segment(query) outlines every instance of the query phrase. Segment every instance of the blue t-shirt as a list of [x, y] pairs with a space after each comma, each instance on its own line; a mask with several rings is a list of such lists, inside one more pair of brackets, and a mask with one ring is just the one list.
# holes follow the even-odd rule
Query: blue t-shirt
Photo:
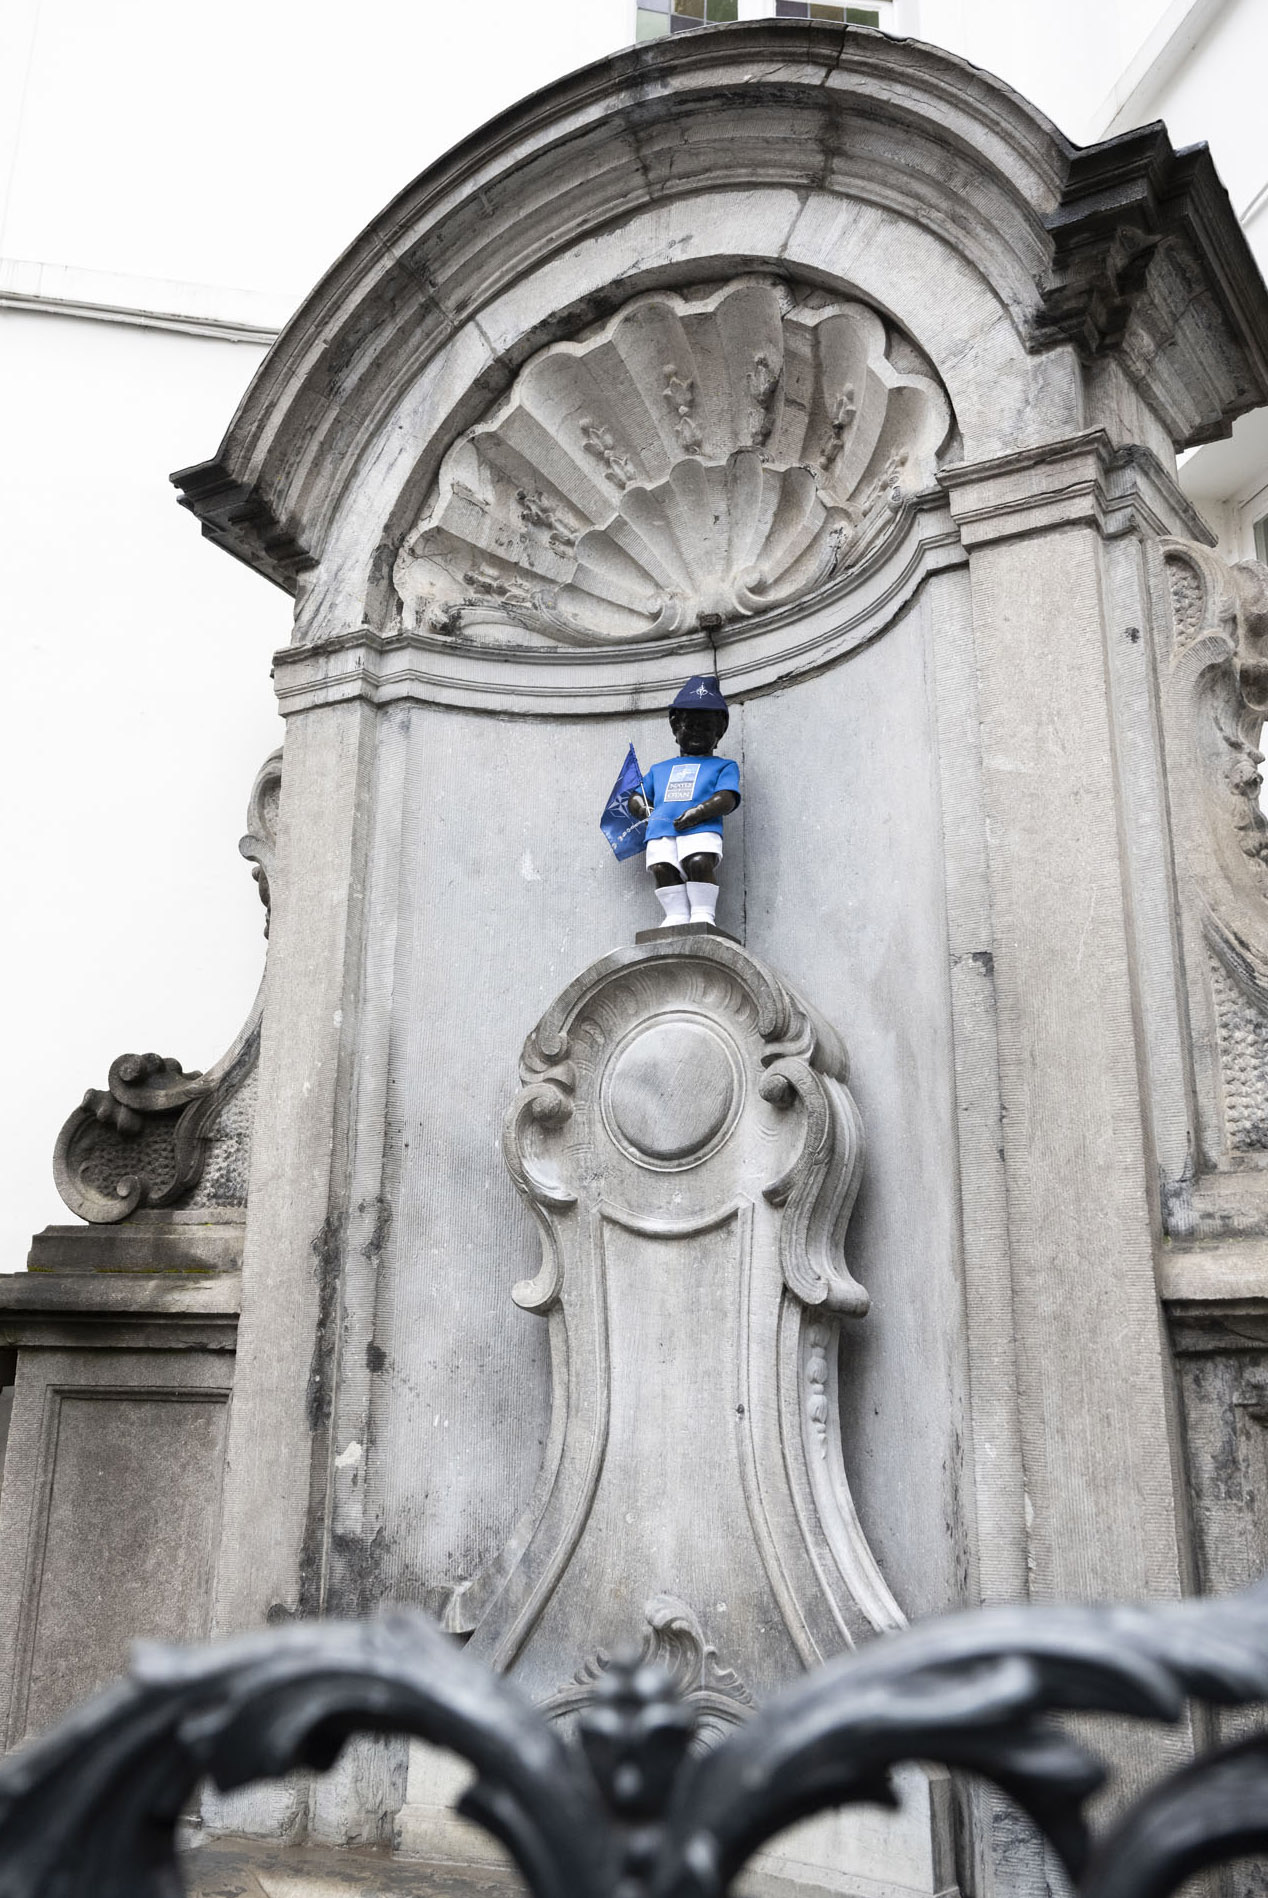
[[696, 757], [682, 756], [654, 764], [643, 779], [643, 792], [651, 807], [646, 835], [648, 841], [658, 838], [688, 835], [696, 831], [722, 833], [723, 821], [720, 816], [692, 826], [688, 832], [676, 832], [673, 820], [691, 807], [722, 791], [732, 791], [739, 800], [740, 790], [739, 766], [734, 760], [714, 756]]

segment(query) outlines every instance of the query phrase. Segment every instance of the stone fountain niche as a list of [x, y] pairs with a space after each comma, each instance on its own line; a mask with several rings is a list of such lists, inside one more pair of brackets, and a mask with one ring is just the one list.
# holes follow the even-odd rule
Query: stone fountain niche
[[[571, 77], [493, 124], [394, 199], [312, 293], [265, 362], [215, 458], [176, 477], [209, 539], [295, 595], [295, 639], [273, 662], [287, 744], [260, 776], [247, 842], [272, 910], [261, 1008], [222, 1063], [123, 1059], [63, 1129], [58, 1176], [84, 1227], [40, 1235], [34, 1273], [0, 1308], [19, 1366], [0, 1512], [0, 1667], [14, 1740], [59, 1709], [84, 1649], [121, 1656], [152, 1598], [124, 1588], [148, 1529], [126, 1510], [102, 1518], [120, 1583], [77, 1594], [63, 1510], [75, 1437], [46, 1423], [81, 1382], [123, 1443], [159, 1443], [176, 1394], [197, 1423], [136, 1492], [202, 1499], [180, 1548], [200, 1584], [180, 1633], [422, 1602], [563, 1722], [575, 1716], [614, 1642], [634, 1640], [673, 1668], [713, 1740], [798, 1670], [914, 1618], [985, 1600], [1179, 1595], [1193, 1571], [1232, 1587], [1219, 1417], [1263, 1410], [1217, 1314], [1261, 1302], [1268, 1177], [1268, 835], [1253, 796], [1268, 577], [1223, 563], [1175, 482], [1175, 447], [1211, 439], [1268, 396], [1268, 300], [1204, 149], [1176, 154], [1159, 126], [1080, 151], [1006, 87], [933, 49], [864, 30], [765, 21], [674, 37]], [[658, 918], [641, 864], [614, 862], [596, 820], [630, 741], [646, 766], [668, 751], [665, 706], [692, 672], [722, 676], [745, 801], [728, 820], [718, 937], [635, 941]], [[860, 1812], [778, 1845], [761, 1878], [864, 1898], [1042, 1889], [1032, 1840], [1009, 1812], [966, 1793], [953, 1857], [947, 1784], [913, 1773], [899, 1816]], [[329, 1781], [260, 1793], [216, 1817], [269, 1852], [367, 1845], [486, 1864], [479, 1836], [445, 1814], [446, 1760], [361, 1747]], [[1258, 1537], [1252, 1444], [1242, 1548]]]
[[[584, 1705], [611, 1651], [634, 1640], [671, 1668], [716, 1735], [801, 1669], [904, 1621], [855, 1514], [841, 1441], [839, 1325], [867, 1313], [868, 1294], [845, 1265], [845, 1236], [863, 1165], [864, 1135], [841, 1042], [766, 964], [730, 941], [662, 938], [603, 958], [569, 985], [528, 1038], [503, 1142], [507, 1169], [542, 1230], [542, 1269], [510, 1290], [516, 1306], [549, 1319], [552, 1417], [529, 1506], [501, 1546], [445, 1597], [445, 1623], [562, 1719]], [[391, 565], [401, 639], [440, 667], [473, 651], [537, 662], [556, 691], [627, 691], [646, 702], [664, 677], [662, 706], [706, 639], [729, 688], [762, 667], [789, 676], [822, 659], [817, 640], [841, 637], [840, 601], [911, 548], [919, 498], [937, 503], [936, 466], [951, 433], [951, 407], [926, 357], [866, 303], [763, 275], [631, 297], [604, 321], [532, 355], [503, 399], [451, 446]], [[895, 1880], [886, 1852], [925, 1890], [940, 1887], [946, 1813], [914, 1774], [903, 1819], [884, 1826], [839, 1821], [803, 1828], [793, 1856], [771, 1855], [774, 1875], [834, 1887], [846, 1873]], [[480, 1850], [445, 1812], [446, 1770], [417, 1752], [402, 1820], [414, 1850], [439, 1859]], [[576, 726], [542, 749], [534, 776], [579, 757]], [[748, 854], [726, 868], [732, 912], [747, 899]]]
[[896, 536], [907, 500], [930, 482], [950, 425], [949, 407], [926, 359], [872, 308], [802, 286], [754, 277], [634, 298], [588, 334], [542, 351], [521, 372], [508, 399], [449, 450], [422, 518], [408, 535], [393, 570], [403, 626], [498, 643], [611, 649], [697, 634], [792, 606], [858, 567]]

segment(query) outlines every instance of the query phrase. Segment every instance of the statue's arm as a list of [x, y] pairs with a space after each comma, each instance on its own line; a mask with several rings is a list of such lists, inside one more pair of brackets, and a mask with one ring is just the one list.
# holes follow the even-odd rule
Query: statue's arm
[[690, 808], [673, 820], [675, 830], [680, 832], [717, 817], [724, 817], [736, 808], [740, 800], [734, 791], [722, 790]]

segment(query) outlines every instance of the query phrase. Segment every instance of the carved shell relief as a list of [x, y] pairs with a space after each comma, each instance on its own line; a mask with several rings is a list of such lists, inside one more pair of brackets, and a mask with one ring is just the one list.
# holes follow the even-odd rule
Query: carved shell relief
[[421, 518], [405, 538], [393, 572], [405, 628], [502, 644], [629, 645], [706, 630], [805, 598], [859, 564], [897, 529], [908, 497], [929, 486], [952, 416], [929, 363], [875, 311], [862, 304], [768, 280], [747, 277], [700, 292], [657, 292], [635, 298], [589, 334], [545, 348], [529, 361], [498, 408], [448, 450]]

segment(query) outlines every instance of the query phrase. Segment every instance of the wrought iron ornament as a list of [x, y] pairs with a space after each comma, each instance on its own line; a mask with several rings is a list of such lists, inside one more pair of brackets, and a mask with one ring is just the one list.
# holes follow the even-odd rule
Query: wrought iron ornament
[[908, 1760], [932, 1761], [986, 1777], [1031, 1815], [1085, 1898], [1162, 1898], [1198, 1869], [1268, 1848], [1268, 1733], [1210, 1753], [1157, 1785], [1092, 1849], [1083, 1808], [1107, 1776], [1098, 1758], [1044, 1716], [1070, 1709], [1175, 1722], [1190, 1696], [1225, 1706], [1268, 1699], [1268, 1583], [1237, 1596], [1152, 1607], [1010, 1606], [930, 1622], [833, 1661], [774, 1698], [710, 1751], [692, 1750], [698, 1716], [665, 1671], [635, 1651], [606, 1660], [572, 1738], [565, 1738], [510, 1681], [488, 1672], [422, 1615], [396, 1613], [368, 1623], [309, 1623], [198, 1649], [139, 1646], [130, 1677], [80, 1708], [56, 1730], [0, 1765], [0, 1898], [170, 1898], [181, 1889], [174, 1833], [185, 1802], [206, 1776], [225, 1792], [303, 1766], [327, 1771], [351, 1733], [409, 1733], [459, 1753], [477, 1772], [458, 1809], [504, 1843], [538, 1898], [719, 1898], [751, 1853], [789, 1824], [826, 1808], [866, 1801], [893, 1804], [889, 1767]]

